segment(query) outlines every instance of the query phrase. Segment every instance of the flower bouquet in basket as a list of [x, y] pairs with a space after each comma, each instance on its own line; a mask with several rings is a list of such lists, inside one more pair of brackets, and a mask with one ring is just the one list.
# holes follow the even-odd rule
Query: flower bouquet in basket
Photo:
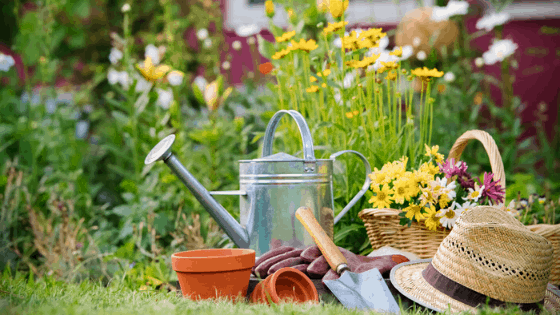
[[[386, 163], [379, 171], [376, 167], [369, 176], [372, 182], [371, 187], [374, 194], [369, 201], [376, 208], [381, 209], [385, 208], [400, 209], [400, 224], [410, 227], [413, 222], [417, 222], [432, 231], [451, 229], [461, 214], [471, 208], [480, 205], [499, 205], [502, 209], [505, 196], [505, 188], [501, 186], [499, 180], [494, 178], [494, 173], [485, 173], [479, 178], [474, 178], [467, 171], [468, 166], [465, 162], [452, 159], [444, 160], [444, 155], [438, 152], [439, 146], [429, 147], [425, 144], [427, 161], [421, 164], [417, 169], [407, 170], [408, 159], [404, 157], [397, 161]], [[514, 214], [511, 210], [507, 212]]]

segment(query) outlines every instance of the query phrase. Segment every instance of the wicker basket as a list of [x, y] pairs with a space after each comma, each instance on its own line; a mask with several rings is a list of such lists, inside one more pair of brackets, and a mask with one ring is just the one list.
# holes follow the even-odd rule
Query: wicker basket
[[[448, 235], [450, 231], [442, 228], [434, 232], [427, 229], [424, 224], [414, 222], [410, 227], [400, 225], [400, 219], [399, 214], [402, 210], [392, 209], [364, 209], [358, 215], [364, 222], [373, 251], [384, 246], [389, 246], [416, 254], [422, 259], [433, 258], [442, 240]], [[469, 140], [476, 139], [482, 143], [490, 159], [490, 162], [495, 178], [500, 180], [500, 185], [505, 188], [505, 174], [502, 160], [496, 144], [492, 137], [486, 132], [478, 130], [469, 130], [459, 137], [451, 149], [448, 157], [458, 160]], [[551, 282], [556, 285], [560, 284], [560, 225], [539, 224], [528, 226], [528, 228], [546, 238], [552, 243], [554, 250], [554, 263], [551, 276]]]

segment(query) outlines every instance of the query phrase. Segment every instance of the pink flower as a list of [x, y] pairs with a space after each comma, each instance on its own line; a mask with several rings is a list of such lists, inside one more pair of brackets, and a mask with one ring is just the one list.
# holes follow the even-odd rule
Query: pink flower
[[457, 176], [457, 180], [461, 186], [465, 189], [471, 188], [472, 190], [474, 187], [474, 181], [469, 173], [466, 172], [468, 165], [463, 161], [456, 162], [454, 158], [445, 160], [444, 164], [438, 163], [441, 171], [445, 174], [446, 178], [450, 179], [454, 176]]
[[486, 201], [490, 200], [494, 204], [504, 203], [505, 189], [499, 184], [499, 180], [493, 180], [494, 174], [485, 172], [483, 176], [483, 181], [482, 185], [485, 187], [482, 193], [482, 197]]

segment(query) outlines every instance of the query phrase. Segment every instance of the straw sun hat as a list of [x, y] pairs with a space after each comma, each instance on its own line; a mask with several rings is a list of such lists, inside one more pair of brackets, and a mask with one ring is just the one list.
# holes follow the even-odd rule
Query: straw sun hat
[[548, 283], [553, 261], [553, 247], [547, 239], [529, 230], [516, 219], [497, 208], [481, 206], [465, 211], [458, 220], [450, 233], [442, 242], [433, 258], [402, 263], [393, 268], [390, 275], [391, 282], [399, 292], [420, 305], [439, 312], [450, 310], [451, 312], [472, 311], [479, 305], [485, 305], [488, 300], [489, 307], [504, 306], [504, 302], [518, 304], [522, 310], [532, 310], [539, 311], [543, 301], [546, 309], [553, 313], [560, 312], [560, 291]]

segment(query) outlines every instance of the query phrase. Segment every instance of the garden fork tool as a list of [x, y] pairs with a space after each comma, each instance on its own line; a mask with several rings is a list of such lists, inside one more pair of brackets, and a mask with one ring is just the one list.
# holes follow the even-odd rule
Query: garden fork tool
[[296, 212], [296, 216], [314, 240], [332, 269], [336, 271], [341, 277], [336, 280], [327, 280], [323, 282], [344, 306], [348, 308], [371, 309], [377, 312], [400, 314], [400, 309], [378, 269], [375, 268], [362, 273], [355, 273], [351, 272], [346, 259], [331, 239], [321, 227], [315, 218], [311, 210], [306, 207], [299, 207]]

